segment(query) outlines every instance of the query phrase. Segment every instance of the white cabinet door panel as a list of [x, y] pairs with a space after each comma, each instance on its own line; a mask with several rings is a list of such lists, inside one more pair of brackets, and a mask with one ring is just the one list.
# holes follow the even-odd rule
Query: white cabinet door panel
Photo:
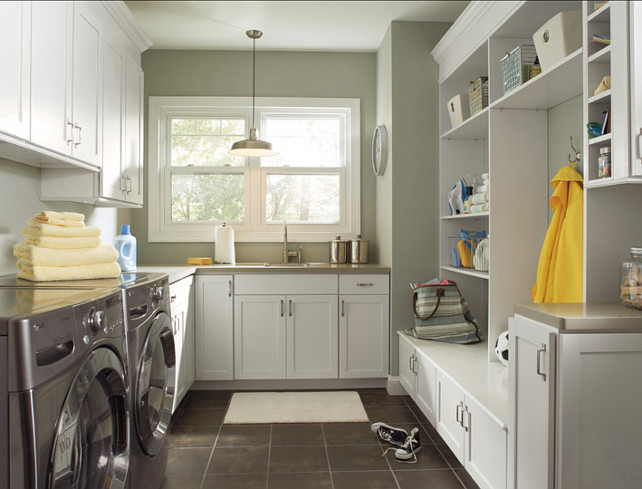
[[389, 351], [389, 295], [341, 295], [340, 300], [340, 328], [339, 332], [340, 340], [340, 378], [376, 378], [387, 377], [388, 373]]
[[81, 2], [74, 2], [73, 59], [73, 67], [72, 104], [75, 138], [73, 152], [74, 157], [100, 167], [102, 159], [102, 84], [103, 69], [102, 64], [103, 30], [101, 25]]
[[73, 31], [73, 6], [71, 2], [42, 2], [32, 2], [31, 100], [31, 141], [36, 144], [67, 155], [71, 154], [73, 131], [71, 88], [72, 67], [71, 46]]
[[143, 204], [143, 170], [142, 155], [143, 133], [143, 106], [144, 76], [142, 70], [131, 58], [127, 57], [126, 62], [125, 107], [125, 129], [124, 133], [125, 139], [124, 157], [126, 196], [128, 202], [139, 204]]
[[0, 131], [25, 139], [29, 139], [30, 121], [30, 86], [31, 2], [5, 1], [0, 3], [0, 67], [2, 67], [2, 76], [0, 76]]
[[338, 374], [338, 338], [337, 295], [310, 296], [302, 295], [289, 295], [287, 299], [287, 378], [336, 378]]
[[435, 407], [436, 395], [436, 368], [434, 363], [422, 354], [417, 354], [417, 361], [415, 362], [416, 378], [416, 390], [415, 401], [423, 413], [434, 426], [436, 422], [436, 411]]
[[467, 396], [464, 426], [466, 441], [466, 449], [464, 466], [482, 489], [506, 489], [506, 481], [507, 434], [503, 427], [494, 419], [473, 399]]
[[522, 489], [552, 489], [554, 482], [555, 368], [555, 334], [526, 319], [516, 316], [509, 324], [509, 350], [511, 354], [511, 361], [509, 367], [509, 402], [513, 409], [510, 421], [511, 431], [509, 441], [508, 487]]
[[461, 420], [463, 416], [464, 404], [464, 393], [459, 386], [454, 383], [451, 379], [444, 375], [442, 371], [438, 370], [436, 375], [437, 379], [437, 405], [436, 428], [438, 432], [459, 460], [464, 464], [464, 430], [462, 429]]
[[413, 345], [408, 340], [401, 336], [399, 340], [399, 370], [400, 382], [402, 386], [406, 391], [409, 396], [414, 397], [415, 395], [415, 377], [413, 364], [415, 357], [415, 350]]
[[256, 296], [236, 296], [234, 311], [234, 347], [235, 379], [286, 379], [286, 333], [285, 296], [258, 295]]
[[197, 275], [195, 279], [195, 303], [196, 307], [195, 332], [196, 380], [232, 380], [234, 376], [234, 339], [232, 284], [232, 275]]
[[642, 473], [642, 424], [639, 419], [639, 409], [642, 404], [642, 382], [638, 379], [642, 362], [642, 333], [623, 334], [570, 334], [560, 335], [560, 380], [559, 421], [560, 470], [557, 476], [557, 486], [566, 489], [594, 489], [605, 488], [632, 489], [641, 487], [640, 477]]

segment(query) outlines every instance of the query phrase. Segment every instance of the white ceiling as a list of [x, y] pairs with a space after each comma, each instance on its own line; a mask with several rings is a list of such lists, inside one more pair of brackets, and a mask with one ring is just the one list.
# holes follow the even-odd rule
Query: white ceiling
[[256, 45], [257, 50], [373, 52], [377, 50], [391, 21], [424, 21], [453, 22], [468, 4], [468, 1], [125, 1], [154, 45], [150, 49], [182, 49], [249, 50], [252, 42], [244, 33], [250, 29], [259, 29], [265, 33]]

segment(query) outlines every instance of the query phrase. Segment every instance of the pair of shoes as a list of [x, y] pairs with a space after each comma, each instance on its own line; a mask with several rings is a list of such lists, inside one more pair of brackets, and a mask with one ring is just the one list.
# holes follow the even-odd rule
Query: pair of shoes
[[391, 450], [395, 450], [395, 457], [398, 462], [409, 463], [416, 463], [417, 459], [416, 454], [421, 448], [421, 443], [418, 428], [412, 428], [410, 435], [403, 429], [393, 427], [384, 423], [375, 423], [371, 425], [371, 429], [381, 440], [400, 448], [391, 447], [386, 450], [382, 456], [384, 456]]

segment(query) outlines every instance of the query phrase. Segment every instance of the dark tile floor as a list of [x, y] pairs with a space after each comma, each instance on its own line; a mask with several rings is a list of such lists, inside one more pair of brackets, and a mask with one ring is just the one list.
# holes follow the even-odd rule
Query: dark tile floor
[[222, 425], [232, 391], [190, 391], [173, 417], [168, 440], [169, 456], [163, 489], [401, 489], [479, 489], [409, 396], [389, 396], [384, 389], [366, 389], [358, 390], [371, 422], [381, 421], [410, 430], [414, 427], [420, 427], [422, 446], [416, 465], [396, 462], [392, 451], [382, 457], [389, 444], [381, 443], [371, 431], [369, 423]]

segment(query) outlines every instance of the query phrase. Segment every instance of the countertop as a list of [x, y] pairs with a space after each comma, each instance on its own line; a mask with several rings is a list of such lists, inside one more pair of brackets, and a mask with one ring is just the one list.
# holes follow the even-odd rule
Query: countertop
[[220, 264], [212, 265], [191, 265], [169, 264], [142, 264], [137, 267], [137, 271], [165, 273], [169, 274], [169, 282], [173, 283], [192, 274], [207, 274], [230, 273], [234, 274], [245, 273], [273, 273], [277, 274], [292, 273], [321, 274], [365, 274], [390, 273], [390, 268], [375, 264], [363, 264], [359, 265], [345, 264], [315, 263], [308, 263], [268, 264], [256, 262], [256, 263]]
[[556, 329], [561, 333], [632, 332], [642, 332], [642, 311], [637, 309], [624, 306], [616, 302], [594, 303], [561, 303], [533, 304], [529, 303], [515, 304], [513, 311], [517, 314], [550, 326]]

